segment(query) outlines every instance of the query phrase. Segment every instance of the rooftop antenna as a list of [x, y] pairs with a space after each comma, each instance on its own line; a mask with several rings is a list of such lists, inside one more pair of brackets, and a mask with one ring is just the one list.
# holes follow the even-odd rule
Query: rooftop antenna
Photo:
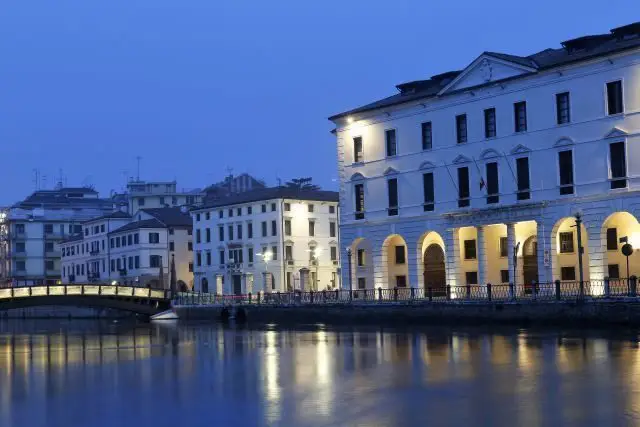
[[42, 189], [46, 189], [47, 187], [47, 175], [45, 174], [44, 173], [41, 177], [41, 187]]
[[34, 176], [33, 180], [34, 184], [34, 188], [36, 192], [37, 191], [40, 189], [40, 173], [39, 169], [35, 168], [33, 170]]
[[137, 157], [136, 155], [137, 167], [137, 175], [136, 180], [139, 181], [140, 181], [140, 164], [142, 157], [138, 155]]
[[59, 170], [58, 180], [56, 184], [56, 189], [61, 189], [63, 186], [63, 172], [61, 168]]

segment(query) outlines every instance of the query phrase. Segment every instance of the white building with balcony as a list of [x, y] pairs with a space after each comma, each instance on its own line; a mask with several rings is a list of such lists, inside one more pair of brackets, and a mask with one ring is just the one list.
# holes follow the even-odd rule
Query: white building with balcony
[[194, 279], [196, 291], [222, 294], [238, 294], [300, 290], [322, 290], [340, 287], [338, 208], [338, 192], [296, 189], [284, 187], [277, 187], [248, 191], [215, 201], [205, 206], [192, 210], [195, 240], [194, 245]]
[[191, 218], [189, 214], [179, 208], [157, 208], [140, 210], [133, 217], [124, 212], [118, 212], [84, 222], [82, 226], [83, 232], [64, 241], [60, 245], [62, 256], [62, 283], [85, 283], [89, 282], [108, 283], [116, 282], [122, 284], [168, 289], [170, 284], [171, 264], [173, 259], [176, 270], [176, 279], [179, 289], [185, 290], [193, 286], [192, 260]]
[[[620, 240], [625, 237], [640, 250], [640, 31], [640, 22], [602, 34], [580, 37], [525, 57], [485, 51], [461, 71], [446, 72], [427, 79], [398, 85], [395, 95], [331, 117], [336, 129], [340, 176], [341, 236], [343, 243], [343, 280], [355, 289], [406, 287], [424, 288], [448, 285], [550, 282], [580, 280], [576, 215], [581, 213], [584, 281], [627, 276]], [[630, 258], [631, 275], [640, 275], [640, 253], [636, 251]], [[351, 254], [352, 268], [349, 272], [347, 252]]]

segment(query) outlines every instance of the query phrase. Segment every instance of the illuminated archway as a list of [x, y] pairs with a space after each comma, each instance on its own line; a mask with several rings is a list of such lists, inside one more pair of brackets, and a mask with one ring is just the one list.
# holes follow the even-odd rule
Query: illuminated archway
[[417, 264], [418, 268], [418, 280], [426, 293], [430, 287], [436, 294], [446, 289], [446, 267], [445, 246], [444, 241], [440, 234], [434, 231], [425, 233], [419, 240], [418, 245], [419, 251]]
[[406, 288], [410, 287], [409, 282], [407, 244], [403, 237], [397, 234], [392, 234], [387, 237], [383, 243], [382, 248], [382, 263], [385, 269], [385, 283], [383, 287], [391, 289], [396, 287], [401, 288]]
[[[351, 287], [354, 289], [374, 289], [373, 264], [373, 253], [371, 244], [367, 239], [361, 238], [357, 238], [351, 245], [351, 267], [350, 276]], [[346, 285], [349, 286], [348, 282]]]
[[[640, 276], [640, 233], [640, 225], [635, 216], [625, 211], [612, 213], [603, 223], [601, 231], [601, 243], [604, 254], [603, 261], [603, 266], [604, 276], [614, 279], [626, 278], [631, 275]], [[631, 244], [634, 249], [633, 253], [629, 258], [629, 274], [627, 274], [627, 258], [622, 254], [621, 249], [624, 244], [621, 239], [626, 241]]]
[[[576, 219], [573, 217], [566, 217], [557, 221], [553, 228], [551, 236], [552, 263], [553, 279], [560, 280], [565, 283], [578, 282], [580, 278], [578, 255], [578, 246], [576, 224]], [[589, 281], [589, 265], [588, 234], [584, 222], [581, 226], [581, 238], [583, 250], [582, 258], [583, 270], [582, 268], [584, 281]]]

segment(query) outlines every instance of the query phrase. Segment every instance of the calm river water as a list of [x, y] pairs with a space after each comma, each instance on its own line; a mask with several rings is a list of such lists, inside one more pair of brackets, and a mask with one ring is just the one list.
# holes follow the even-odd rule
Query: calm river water
[[607, 426], [640, 425], [640, 346], [637, 332], [613, 335], [605, 332], [439, 328], [411, 329], [310, 327], [293, 329], [266, 326], [258, 329], [224, 328], [214, 325], [134, 325], [80, 321], [25, 321], [0, 323], [0, 427], [23, 426], [99, 427], [104, 426], [247, 426]]

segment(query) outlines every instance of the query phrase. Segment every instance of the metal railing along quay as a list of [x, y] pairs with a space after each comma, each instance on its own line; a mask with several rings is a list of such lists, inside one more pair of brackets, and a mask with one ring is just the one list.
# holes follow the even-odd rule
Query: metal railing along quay
[[620, 301], [640, 300], [637, 287], [637, 279], [633, 277], [627, 279], [607, 279], [599, 281], [579, 282], [556, 281], [551, 283], [541, 283], [526, 285], [500, 284], [448, 286], [420, 288], [406, 288], [355, 290], [337, 290], [280, 292], [233, 295], [226, 295], [190, 292], [177, 294], [173, 301], [174, 305], [213, 305], [252, 304], [283, 305], [328, 304], [377, 304], [400, 303], [404, 304], [419, 303], [448, 303], [452, 304], [482, 302], [543, 302], [566, 301], [595, 301], [599, 300]]

